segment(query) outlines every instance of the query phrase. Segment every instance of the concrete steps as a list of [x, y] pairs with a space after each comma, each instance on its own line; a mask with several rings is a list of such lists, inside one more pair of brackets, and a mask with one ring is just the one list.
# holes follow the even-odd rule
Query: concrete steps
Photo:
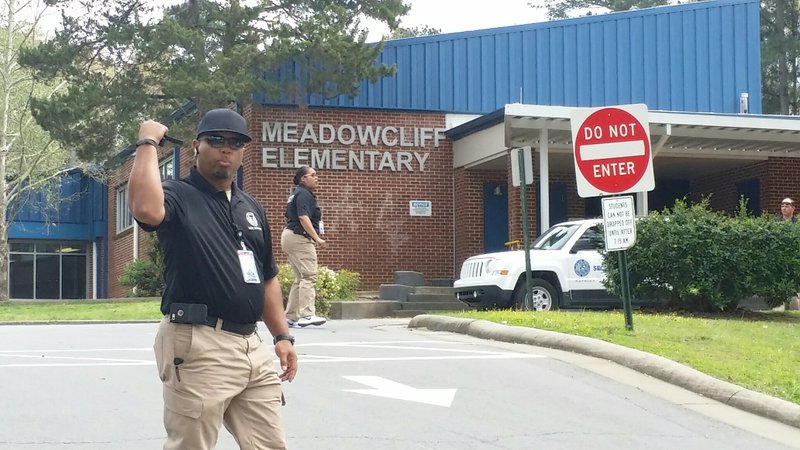
[[399, 301], [363, 300], [350, 300], [344, 301], [331, 302], [331, 308], [329, 316], [330, 319], [355, 319], [376, 318], [395, 317], [395, 312], [399, 307]]
[[413, 295], [422, 295], [445, 296], [449, 296], [455, 298], [454, 293], [454, 289], [451, 287], [424, 286], [423, 286], [419, 286], [414, 288]]
[[440, 278], [433, 279], [430, 285], [425, 285], [424, 277], [421, 273], [408, 271], [395, 272], [394, 283], [381, 285], [379, 293], [380, 299], [398, 301], [398, 307], [395, 311], [395, 317], [412, 317], [419, 314], [437, 311], [457, 311], [470, 310], [468, 306], [455, 298], [452, 286], [452, 280]]
[[380, 300], [380, 295], [379, 291], [358, 291], [355, 295], [355, 300]]
[[409, 286], [400, 284], [384, 284], [380, 286], [379, 295], [380, 300], [390, 300], [405, 301], [409, 294], [413, 293], [415, 288], [413, 286]]
[[464, 311], [472, 309], [455, 298], [454, 291], [452, 287], [452, 280], [439, 278], [431, 280], [431, 285], [426, 285], [422, 273], [406, 271], [399, 271], [395, 273], [393, 283], [381, 285], [378, 291], [358, 291], [352, 301], [332, 302], [330, 315], [330, 319], [353, 319], [387, 317], [398, 317], [407, 318], [426, 313], [440, 311]]
[[[463, 303], [454, 298], [456, 297], [454, 296], [434, 295], [430, 294], [415, 294], [411, 293], [405, 303], [444, 303], [463, 304]], [[452, 299], [449, 297], [453, 297]]]

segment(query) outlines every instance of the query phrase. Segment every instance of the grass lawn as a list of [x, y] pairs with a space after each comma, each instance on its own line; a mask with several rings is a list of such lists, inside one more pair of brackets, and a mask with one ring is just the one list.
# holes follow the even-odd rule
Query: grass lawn
[[482, 319], [497, 323], [534, 328], [590, 337], [656, 354], [684, 364], [717, 378], [760, 392], [800, 404], [800, 333], [800, 312], [743, 312], [721, 315], [681, 315], [673, 313], [654, 313], [634, 312], [633, 319], [634, 331], [626, 331], [623, 311], [554, 311], [550, 312], [491, 311], [481, 312], [448, 313], [449, 316]]
[[56, 321], [75, 320], [125, 321], [130, 320], [160, 320], [163, 316], [160, 311], [160, 299], [156, 300], [151, 299], [144, 301], [132, 301], [128, 302], [118, 301], [109, 302], [105, 301], [88, 301], [33, 303], [16, 303], [12, 302], [0, 303], [0, 322]]
[[[489, 311], [480, 312], [446, 313], [450, 316], [476, 318], [510, 325], [530, 327], [590, 337], [641, 350], [671, 359], [723, 380], [796, 403], [800, 404], [800, 338], [800, 312], [743, 312], [708, 316], [636, 312], [633, 316], [634, 331], [630, 332], [625, 329], [622, 311], [555, 311], [549, 312]], [[162, 316], [159, 310], [159, 299], [146, 301], [124, 302], [85, 301], [79, 302], [31, 304], [7, 303], [0, 304], [0, 322], [54, 321], [71, 320], [159, 320]]]

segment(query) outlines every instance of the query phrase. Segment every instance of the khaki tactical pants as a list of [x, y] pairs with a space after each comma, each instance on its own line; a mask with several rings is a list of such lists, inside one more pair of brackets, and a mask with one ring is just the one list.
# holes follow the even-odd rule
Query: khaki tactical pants
[[316, 248], [314, 242], [303, 236], [296, 234], [291, 230], [285, 228], [281, 236], [281, 247], [288, 259], [294, 274], [294, 281], [289, 292], [286, 313], [286, 318], [297, 321], [300, 317], [315, 316], [315, 286], [317, 277], [318, 265]]
[[167, 450], [199, 450], [214, 449], [220, 428], [223, 423], [243, 450], [286, 450], [280, 412], [282, 395], [280, 381], [272, 362], [269, 345], [264, 345], [257, 333], [245, 336], [224, 331], [220, 328], [222, 321], [214, 328], [204, 325], [174, 324], [166, 316], [160, 323], [154, 346], [157, 368], [163, 387], [164, 409], [164, 424], [168, 435], [163, 448]]

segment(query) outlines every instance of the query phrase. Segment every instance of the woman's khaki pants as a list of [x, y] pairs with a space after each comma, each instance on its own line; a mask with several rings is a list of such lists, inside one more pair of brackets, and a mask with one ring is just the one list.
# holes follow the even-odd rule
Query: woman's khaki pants
[[318, 264], [316, 248], [313, 241], [288, 229], [284, 229], [281, 236], [281, 248], [288, 258], [294, 274], [294, 281], [289, 292], [286, 313], [286, 318], [295, 321], [302, 317], [315, 316], [315, 287], [317, 276]]

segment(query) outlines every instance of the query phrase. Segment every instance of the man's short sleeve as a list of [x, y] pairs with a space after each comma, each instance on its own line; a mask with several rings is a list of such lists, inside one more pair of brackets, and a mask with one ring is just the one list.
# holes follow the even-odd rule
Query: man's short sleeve
[[179, 188], [179, 180], [167, 180], [162, 183], [162, 188], [164, 192], [164, 198], [165, 216], [162, 223], [154, 226], [137, 221], [137, 222], [142, 229], [148, 232], [156, 231], [161, 228], [167, 227], [178, 220], [179, 216], [179, 210], [181, 206]]

